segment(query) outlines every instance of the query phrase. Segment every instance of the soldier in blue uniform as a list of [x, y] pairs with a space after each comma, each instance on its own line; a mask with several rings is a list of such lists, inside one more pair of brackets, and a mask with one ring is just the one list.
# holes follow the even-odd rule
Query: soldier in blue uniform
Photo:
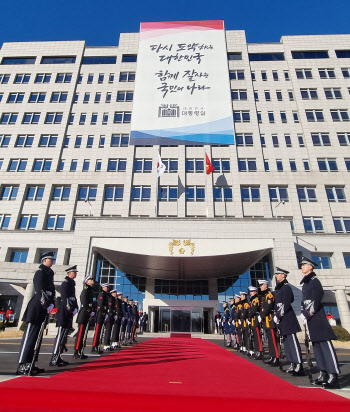
[[223, 303], [223, 307], [224, 315], [223, 313], [224, 330], [226, 337], [226, 347], [230, 347], [231, 345], [231, 331], [230, 326], [231, 312], [229, 308], [228, 309], [228, 305], [227, 301], [224, 301]]
[[61, 354], [66, 342], [68, 330], [72, 327], [73, 316], [78, 312], [78, 306], [75, 294], [75, 279], [77, 275], [77, 265], [76, 265], [66, 269], [67, 275], [60, 288], [61, 298], [61, 303], [57, 314], [56, 323], [58, 329], [55, 341], [54, 343], [52, 357], [50, 362], [50, 366], [55, 366], [59, 367], [69, 364], [61, 358]]
[[292, 306], [294, 299], [294, 295], [292, 289], [287, 280], [287, 276], [289, 272], [276, 266], [275, 274], [277, 282], [274, 293], [275, 301], [275, 314], [274, 321], [278, 326], [280, 333], [283, 339], [285, 354], [287, 361], [291, 363], [290, 368], [286, 370], [286, 372], [296, 376], [301, 375], [301, 376], [305, 375], [303, 368], [301, 349], [296, 333], [302, 331]]
[[122, 313], [121, 332], [120, 339], [121, 345], [125, 345], [126, 343], [126, 333], [128, 322], [128, 296], [124, 296], [126, 297], [123, 297], [122, 308]]
[[108, 298], [107, 313], [105, 319], [105, 329], [104, 342], [104, 346], [103, 351], [107, 351], [111, 350], [111, 338], [112, 330], [115, 319], [114, 320], [115, 314], [115, 309], [117, 293], [117, 289], [114, 289], [110, 291]]
[[230, 330], [234, 349], [238, 349], [237, 348], [236, 327], [235, 320], [234, 321], [236, 310], [235, 298], [233, 297], [234, 298], [230, 298]]
[[260, 332], [259, 324], [258, 320], [258, 316], [260, 309], [260, 304], [257, 292], [259, 292], [257, 288], [253, 286], [249, 286], [250, 300], [250, 306], [248, 315], [248, 319], [250, 323], [250, 328], [252, 332], [253, 336], [254, 354], [254, 359], [259, 360], [263, 359], [263, 350]]
[[133, 299], [129, 299], [128, 301], [127, 310], [128, 317], [127, 326], [127, 334], [126, 341], [128, 345], [132, 344], [131, 336], [133, 321], [133, 312], [132, 314]]
[[337, 357], [331, 340], [337, 339], [328, 321], [322, 304], [322, 300], [324, 293], [323, 288], [314, 271], [314, 267], [319, 265], [307, 257], [303, 257], [301, 263], [301, 270], [304, 276], [300, 284], [302, 284], [302, 297], [301, 308], [303, 323], [308, 325], [310, 335], [310, 339], [313, 345], [314, 354], [317, 365], [320, 370], [320, 374], [317, 379], [312, 382], [316, 385], [321, 385], [325, 388], [335, 389], [339, 388], [339, 382], [338, 375], [340, 372]]
[[98, 295], [97, 306], [96, 323], [95, 328], [95, 332], [93, 340], [93, 344], [91, 352], [94, 353], [101, 353], [99, 348], [100, 344], [101, 333], [105, 320], [107, 313], [108, 302], [109, 292], [109, 283], [101, 284], [102, 290]]
[[138, 301], [134, 301], [134, 303], [132, 307], [132, 325], [131, 340], [132, 342], [137, 343], [136, 336], [136, 330], [138, 326], [139, 320], [138, 305]]
[[265, 279], [258, 281], [262, 293], [260, 305], [260, 316], [258, 320], [262, 322], [263, 328], [266, 332], [268, 343], [270, 358], [267, 363], [271, 366], [280, 366], [279, 357], [279, 344], [276, 337], [276, 325], [273, 319], [274, 301], [274, 297], [272, 293], [268, 287], [269, 281]]
[[87, 357], [83, 352], [83, 345], [87, 343], [83, 341], [87, 332], [86, 329], [89, 325], [90, 318], [94, 316], [93, 307], [93, 290], [94, 280], [91, 275], [87, 275], [84, 280], [84, 286], [80, 296], [80, 300], [81, 304], [79, 312], [77, 318], [78, 328], [78, 332], [76, 336], [75, 347], [73, 357], [77, 359], [77, 358], [86, 359]]
[[117, 298], [115, 304], [115, 312], [113, 329], [112, 334], [112, 348], [115, 349], [119, 347], [120, 347], [120, 331], [123, 314], [122, 305], [122, 300], [123, 292], [117, 292]]
[[[34, 287], [34, 295], [28, 304], [22, 320], [26, 322], [26, 327], [22, 339], [19, 355], [19, 362], [17, 372], [18, 375], [26, 375], [29, 371], [32, 360], [33, 360], [35, 344], [39, 336], [40, 329], [43, 323], [54, 306], [55, 296], [54, 273], [51, 267], [53, 265], [55, 252], [48, 252], [41, 255], [42, 262], [35, 274], [33, 279]], [[32, 369], [32, 373], [40, 373], [44, 372], [44, 369], [40, 369], [35, 364]]]

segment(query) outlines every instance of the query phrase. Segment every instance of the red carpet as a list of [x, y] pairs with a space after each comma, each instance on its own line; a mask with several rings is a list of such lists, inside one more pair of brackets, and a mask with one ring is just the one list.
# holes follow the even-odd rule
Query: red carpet
[[304, 389], [295, 387], [244, 359], [212, 343], [199, 339], [180, 339], [156, 338], [102, 358], [74, 369], [49, 378], [22, 377], [0, 384], [1, 396], [0, 410], [13, 412], [22, 411], [35, 412], [99, 411], [118, 410], [155, 412], [214, 411], [233, 410], [237, 408], [262, 412], [283, 411], [292, 409], [298, 412], [325, 411], [350, 412], [350, 401], [330, 393], [322, 389]]

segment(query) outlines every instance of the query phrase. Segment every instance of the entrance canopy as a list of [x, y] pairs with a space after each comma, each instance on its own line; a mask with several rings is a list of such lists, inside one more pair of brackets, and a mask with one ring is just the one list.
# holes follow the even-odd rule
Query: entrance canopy
[[93, 250], [99, 253], [122, 272], [147, 277], [161, 279], [204, 279], [224, 277], [234, 274], [242, 274], [263, 257], [270, 252], [273, 247], [272, 239], [183, 239], [117, 238], [100, 238], [94, 240], [92, 244]]

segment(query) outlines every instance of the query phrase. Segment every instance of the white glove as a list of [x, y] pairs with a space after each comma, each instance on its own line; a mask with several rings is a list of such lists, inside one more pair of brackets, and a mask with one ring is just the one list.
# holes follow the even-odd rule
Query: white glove
[[50, 304], [47, 309], [47, 313], [50, 313], [51, 311], [54, 307], [54, 305], [52, 304]]
[[118, 315], [115, 315], [114, 318], [116, 321], [118, 317]]
[[93, 317], [95, 314], [95, 312], [92, 312], [90, 316]]
[[261, 323], [262, 321], [261, 317], [259, 314], [258, 316], [257, 319], [258, 317], [258, 322]]
[[241, 325], [242, 321], [241, 323], [241, 320], [238, 320], [239, 325]]
[[301, 317], [303, 325], [306, 325], [307, 324], [307, 320], [303, 314], [301, 314]]
[[276, 324], [278, 325], [280, 321], [279, 320], [276, 315], [275, 315], [273, 319]]
[[76, 309], [78, 308], [74, 309], [73, 314], [74, 317], [78, 312], [78, 309]]
[[247, 324], [250, 325], [252, 323], [248, 320], [247, 319]]

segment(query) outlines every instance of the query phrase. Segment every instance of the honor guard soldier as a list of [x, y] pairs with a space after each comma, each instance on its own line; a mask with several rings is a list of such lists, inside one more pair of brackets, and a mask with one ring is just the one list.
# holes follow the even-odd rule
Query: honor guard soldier
[[123, 315], [122, 319], [121, 328], [121, 333], [120, 337], [121, 345], [126, 345], [126, 334], [128, 322], [128, 296], [124, 296], [126, 297], [123, 297], [122, 308]]
[[61, 298], [61, 303], [57, 314], [56, 323], [58, 329], [53, 349], [52, 357], [50, 362], [50, 366], [55, 366], [59, 367], [69, 364], [61, 358], [61, 353], [62, 353], [66, 343], [68, 330], [72, 328], [72, 323], [73, 317], [78, 311], [78, 306], [75, 294], [75, 279], [78, 271], [76, 265], [66, 269], [67, 275], [60, 288]]
[[236, 307], [235, 300], [234, 298], [230, 298], [230, 328], [231, 336], [233, 341], [233, 345], [234, 349], [237, 349], [236, 328], [236, 327], [234, 319], [236, 311]]
[[123, 315], [122, 306], [122, 300], [123, 292], [117, 292], [117, 298], [115, 304], [115, 312], [113, 329], [112, 334], [112, 349], [115, 349], [121, 346], [120, 343], [120, 332], [122, 319]]
[[242, 329], [240, 317], [241, 315], [241, 311], [243, 306], [241, 302], [241, 298], [240, 295], [235, 294], [236, 310], [235, 319], [234, 317], [236, 327], [236, 331], [237, 343], [240, 350], [242, 352], [243, 343], [242, 336]]
[[74, 354], [73, 357], [75, 358], [86, 359], [87, 357], [83, 352], [86, 341], [89, 325], [90, 318], [94, 316], [93, 307], [93, 290], [94, 280], [91, 275], [87, 275], [84, 280], [84, 286], [82, 291], [80, 297], [81, 306], [77, 318], [78, 328], [78, 332], [76, 337]]
[[224, 301], [223, 304], [223, 312], [224, 332], [226, 336], [226, 347], [230, 347], [231, 345], [231, 336], [230, 323], [231, 313], [229, 307], [228, 309], [228, 305], [227, 301]]
[[248, 288], [250, 295], [250, 306], [249, 310], [248, 317], [250, 323], [250, 327], [253, 335], [254, 353], [254, 359], [259, 360], [263, 359], [263, 350], [261, 338], [259, 325], [258, 318], [258, 314], [260, 310], [260, 304], [257, 292], [259, 292], [257, 288], [253, 286], [249, 286]]
[[262, 294], [261, 300], [260, 313], [260, 317], [259, 321], [262, 320], [263, 328], [266, 332], [268, 343], [270, 358], [267, 363], [271, 366], [279, 366], [279, 354], [278, 343], [276, 337], [276, 325], [273, 319], [274, 301], [274, 297], [268, 286], [269, 281], [265, 279], [263, 280], [258, 280]]
[[114, 289], [110, 291], [108, 298], [108, 300], [107, 313], [105, 321], [105, 325], [104, 346], [104, 351], [112, 350], [111, 349], [111, 336], [112, 330], [114, 323], [116, 299], [117, 295], [117, 289]]
[[304, 276], [300, 284], [302, 284], [302, 297], [301, 308], [303, 323], [307, 324], [310, 335], [310, 339], [313, 345], [314, 354], [317, 365], [320, 370], [320, 374], [318, 378], [311, 383], [317, 385], [321, 385], [325, 388], [335, 389], [339, 388], [339, 382], [338, 375], [340, 372], [337, 357], [331, 340], [337, 339], [328, 321], [322, 304], [322, 300], [324, 293], [323, 288], [314, 271], [314, 267], [319, 266], [310, 259], [303, 257], [301, 263], [301, 270]]
[[249, 325], [248, 316], [250, 306], [248, 301], [247, 298], [247, 292], [245, 292], [241, 291], [240, 294], [242, 307], [240, 320], [241, 318], [241, 323], [243, 339], [243, 353], [247, 354], [251, 354], [253, 353], [250, 342], [250, 329]]
[[303, 369], [301, 349], [296, 333], [301, 331], [300, 325], [293, 309], [292, 304], [294, 301], [294, 295], [292, 289], [287, 280], [287, 276], [289, 272], [276, 266], [275, 274], [277, 283], [275, 289], [274, 295], [275, 299], [275, 314], [274, 321], [278, 326], [280, 334], [283, 338], [285, 354], [287, 361], [291, 363], [290, 368], [286, 370], [286, 372], [296, 376], [300, 375], [301, 376], [305, 375]]
[[134, 301], [134, 305], [132, 307], [132, 313], [133, 317], [132, 322], [133, 322], [132, 326], [132, 330], [131, 337], [132, 342], [137, 343], [136, 339], [135, 338], [136, 330], [138, 326], [139, 318], [138, 306], [138, 301]]
[[47, 320], [48, 315], [54, 306], [55, 296], [54, 273], [51, 267], [53, 265], [55, 252], [48, 252], [40, 256], [42, 262], [35, 274], [33, 279], [34, 287], [34, 295], [28, 304], [22, 320], [26, 322], [26, 327], [22, 339], [19, 355], [19, 362], [17, 372], [18, 375], [25, 375], [29, 373], [41, 373], [45, 371], [31, 364], [37, 361], [38, 353], [34, 353], [37, 340], [40, 347], [42, 336], [40, 332]]
[[129, 299], [128, 301], [127, 308], [128, 319], [127, 326], [127, 336], [126, 338], [127, 344], [132, 344], [131, 335], [133, 323], [133, 315], [132, 313], [133, 299]]
[[108, 294], [109, 289], [109, 285], [110, 284], [106, 283], [101, 285], [102, 289], [98, 296], [97, 309], [95, 329], [95, 332], [93, 340], [93, 344], [91, 353], [101, 353], [99, 348], [100, 344], [101, 333], [105, 320], [107, 313], [108, 302], [109, 292]]

